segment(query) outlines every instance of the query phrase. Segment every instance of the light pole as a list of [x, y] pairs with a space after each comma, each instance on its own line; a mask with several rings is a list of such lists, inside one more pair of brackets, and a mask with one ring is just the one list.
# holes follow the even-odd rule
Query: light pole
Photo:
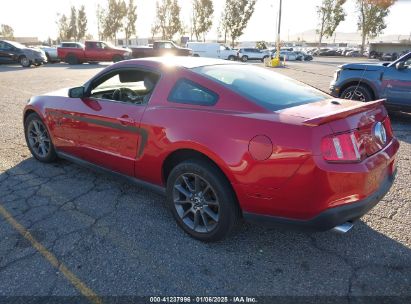
[[277, 42], [277, 50], [276, 57], [279, 61], [280, 55], [280, 41], [281, 25], [282, 7], [282, 0], [280, 0], [279, 4], [279, 8], [278, 25]]

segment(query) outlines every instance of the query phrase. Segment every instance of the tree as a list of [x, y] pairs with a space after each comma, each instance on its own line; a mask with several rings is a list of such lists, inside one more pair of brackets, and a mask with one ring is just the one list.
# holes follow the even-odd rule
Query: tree
[[395, 0], [357, 0], [357, 8], [359, 13], [358, 22], [358, 28], [361, 32], [362, 37], [361, 52], [364, 52], [365, 45], [366, 39], [372, 39], [378, 36], [386, 27], [384, 18], [388, 16], [389, 12], [389, 8], [395, 3]]
[[66, 38], [70, 39], [72, 38], [76, 39], [78, 34], [77, 25], [77, 12], [75, 7], [73, 5], [71, 8], [71, 12], [69, 25], [69, 29], [67, 35], [69, 36]]
[[86, 36], [87, 28], [87, 18], [84, 5], [82, 5], [78, 11], [77, 16], [77, 35], [76, 40], [78, 41], [85, 37]]
[[220, 22], [217, 30], [219, 38], [222, 37], [224, 37], [224, 42], [226, 45], [227, 41], [228, 31], [227, 25], [228, 21], [225, 17], [225, 11], [223, 11], [220, 17]]
[[58, 28], [58, 37], [60, 41], [68, 40], [69, 39], [68, 34], [69, 36], [69, 25], [68, 23], [69, 21], [66, 15], [64, 14], [60, 15], [59, 13], [58, 16], [58, 20], [56, 21]]
[[152, 34], [156, 34], [160, 32], [162, 36], [162, 40], [163, 39], [173, 40], [174, 35], [181, 31], [182, 26], [181, 22], [180, 13], [181, 9], [179, 5], [177, 0], [162, 0], [161, 5], [159, 0], [158, 0], [156, 4], [157, 15], [155, 23], [152, 28]]
[[124, 30], [126, 38], [126, 44], [128, 47], [128, 42], [130, 37], [134, 34], [136, 34], [136, 30], [137, 12], [137, 7], [134, 3], [134, 0], [129, 0], [129, 2], [126, 11], [126, 24]]
[[323, 0], [321, 6], [317, 7], [317, 12], [320, 22], [320, 28], [316, 31], [319, 35], [319, 45], [321, 45], [323, 37], [332, 37], [336, 29], [341, 22], [345, 20], [346, 14], [342, 6], [345, 4], [346, 0]]
[[197, 41], [201, 35], [205, 42], [205, 36], [210, 30], [212, 26], [212, 22], [214, 11], [213, 4], [212, 0], [193, 0], [193, 33], [195, 34]]
[[268, 49], [267, 45], [265, 41], [258, 41], [256, 44], [256, 48], [261, 50], [265, 50]]
[[122, 0], [108, 0], [108, 8], [107, 12], [104, 17], [103, 26], [103, 36], [107, 38], [114, 39], [115, 43], [117, 43], [117, 33], [123, 29], [123, 20], [127, 13], [127, 8], [126, 3]]
[[1, 37], [8, 38], [13, 38], [14, 36], [14, 31], [12, 27], [6, 24], [1, 24], [0, 35]]
[[225, 35], [229, 34], [231, 38], [231, 46], [234, 47], [236, 39], [243, 35], [244, 30], [245, 30], [250, 19], [254, 12], [256, 0], [226, 0], [225, 8], [223, 15], [222, 26], [225, 30]]

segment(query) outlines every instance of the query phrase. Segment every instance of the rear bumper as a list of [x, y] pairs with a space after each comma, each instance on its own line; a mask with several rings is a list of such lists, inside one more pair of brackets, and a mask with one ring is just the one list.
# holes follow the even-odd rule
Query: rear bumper
[[392, 174], [387, 176], [378, 189], [378, 190], [373, 193], [364, 199], [356, 202], [325, 210], [316, 216], [308, 220], [300, 220], [249, 213], [244, 213], [243, 215], [246, 220], [252, 222], [266, 224], [273, 226], [283, 225], [296, 227], [306, 231], [324, 231], [329, 230], [348, 221], [353, 221], [358, 219], [371, 210], [389, 191], [395, 179], [396, 171]]

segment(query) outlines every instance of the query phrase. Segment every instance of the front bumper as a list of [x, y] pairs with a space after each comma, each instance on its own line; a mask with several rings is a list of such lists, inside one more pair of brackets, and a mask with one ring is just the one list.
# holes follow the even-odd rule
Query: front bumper
[[243, 215], [246, 220], [252, 222], [266, 224], [273, 226], [293, 226], [306, 231], [324, 231], [329, 230], [348, 221], [353, 221], [357, 220], [367, 213], [376, 205], [377, 205], [388, 192], [393, 184], [395, 179], [396, 171], [395, 172], [387, 176], [380, 186], [379, 189], [364, 199], [356, 202], [333, 208], [327, 209], [311, 219], [307, 220], [302, 220], [290, 219], [279, 217], [269, 216], [250, 213], [244, 213]]

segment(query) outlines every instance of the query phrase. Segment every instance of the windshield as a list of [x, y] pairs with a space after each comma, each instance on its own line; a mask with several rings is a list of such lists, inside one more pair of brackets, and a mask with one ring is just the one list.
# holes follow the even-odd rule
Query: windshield
[[302, 83], [267, 69], [248, 65], [240, 65], [219, 65], [198, 67], [193, 69], [193, 71], [212, 79], [224, 85], [230, 89], [244, 96], [267, 109], [273, 111], [322, 100], [330, 98], [327, 94]]

